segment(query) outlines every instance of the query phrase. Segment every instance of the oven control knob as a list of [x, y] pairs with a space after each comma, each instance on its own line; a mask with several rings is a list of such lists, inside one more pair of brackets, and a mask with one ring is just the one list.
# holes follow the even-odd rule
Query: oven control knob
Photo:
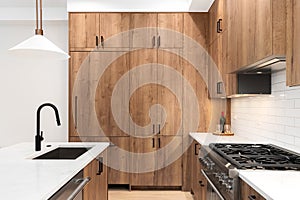
[[232, 189], [232, 185], [228, 183], [226, 184], [225, 185], [225, 186], [227, 190], [231, 190]]

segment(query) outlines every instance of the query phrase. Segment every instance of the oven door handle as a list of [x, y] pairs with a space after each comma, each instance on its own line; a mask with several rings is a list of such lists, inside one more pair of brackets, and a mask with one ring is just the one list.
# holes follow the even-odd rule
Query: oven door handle
[[203, 169], [201, 169], [201, 171], [204, 176], [212, 188], [216, 193], [221, 200], [226, 200], [224, 198], [218, 190], [213, 183], [209, 178]]

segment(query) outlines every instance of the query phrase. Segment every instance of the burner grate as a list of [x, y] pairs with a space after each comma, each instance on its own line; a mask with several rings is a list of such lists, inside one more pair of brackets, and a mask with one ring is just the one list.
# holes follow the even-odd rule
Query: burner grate
[[213, 150], [226, 159], [232, 164], [234, 164], [237, 168], [242, 169], [252, 169], [285, 170], [300, 170], [300, 155], [290, 151], [281, 148], [274, 145], [260, 144], [239, 144], [225, 143], [227, 144], [219, 143], [213, 143], [208, 146]]

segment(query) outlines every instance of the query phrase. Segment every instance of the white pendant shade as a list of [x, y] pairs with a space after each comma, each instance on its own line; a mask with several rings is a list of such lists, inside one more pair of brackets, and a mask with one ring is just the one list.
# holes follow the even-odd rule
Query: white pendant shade
[[42, 59], [64, 60], [65, 60], [71, 57], [70, 56], [45, 37], [41, 35], [35, 35], [19, 44], [14, 47], [10, 48], [9, 51], [16, 53], [23, 56], [29, 57], [29, 56]]

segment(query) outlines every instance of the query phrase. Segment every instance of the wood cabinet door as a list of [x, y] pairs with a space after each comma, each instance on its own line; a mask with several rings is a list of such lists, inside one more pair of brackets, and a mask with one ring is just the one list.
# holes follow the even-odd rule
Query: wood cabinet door
[[241, 199], [250, 199], [261, 200], [265, 200], [265, 198], [264, 198], [256, 191], [245, 182], [241, 180], [240, 179], [241, 191]]
[[208, 61], [209, 66], [208, 68], [209, 84], [208, 82], [209, 93], [211, 98], [218, 98], [225, 97], [225, 83], [223, 79], [223, 75], [222, 48], [222, 40], [223, 36], [221, 34], [209, 47], [209, 53], [210, 57]]
[[84, 62], [89, 62], [89, 59], [88, 52], [71, 52], [70, 55], [71, 57], [69, 67], [69, 119], [69, 136], [79, 136], [78, 131], [77, 133], [78, 119], [78, 98], [75, 96], [73, 96], [73, 89], [75, 81], [77, 77], [78, 72], [81, 66]]
[[[216, 0], [213, 4], [209, 11], [209, 33], [210, 31], [208, 43], [210, 44], [219, 37], [222, 32], [226, 29], [226, 24], [225, 24], [227, 20], [224, 17], [224, 0]], [[219, 23], [219, 28], [218, 26]]]
[[[128, 13], [101, 13], [100, 16], [100, 36], [101, 47], [105, 49], [106, 48], [129, 48], [129, 34], [130, 18], [130, 14]], [[121, 34], [122, 32], [126, 32], [126, 34]]]
[[255, 28], [256, 26], [255, 21], [255, 17], [256, 1], [242, 0], [238, 1], [237, 2], [238, 8], [238, 12], [236, 16], [235, 17], [240, 19], [241, 20], [237, 20], [236, 24], [239, 28], [237, 33], [236, 35], [238, 43], [237, 44], [238, 51], [237, 53], [238, 61], [238, 65], [239, 67], [243, 67], [248, 65], [254, 63], [255, 59], [255, 39], [256, 41], [255, 32]]
[[[156, 162], [157, 168], [160, 170], [155, 171], [155, 185], [158, 186], [182, 186], [182, 156], [181, 158], [182, 152], [182, 137], [180, 136], [158, 136], [157, 138], [158, 144], [157, 149], [159, 153], [158, 153], [156, 158]], [[178, 157], [175, 161], [175, 156], [174, 158], [172, 157], [178, 154]], [[161, 166], [165, 166], [162, 169]]]
[[272, 55], [273, 51], [272, 50], [272, 43], [273, 37], [272, 32], [273, 34], [272, 25], [272, 13], [271, 0], [256, 0], [252, 2], [256, 2], [255, 9], [255, 41], [254, 39], [255, 47], [255, 61], [258, 61], [268, 56]]
[[84, 168], [84, 177], [90, 177], [91, 179], [89, 183], [84, 187], [83, 194], [84, 200], [107, 200], [108, 198], [107, 174], [107, 167], [102, 163], [100, 162], [104, 159], [103, 157], [106, 153], [102, 153], [98, 158], [94, 160]]
[[[155, 171], [152, 169], [155, 169], [156, 162], [156, 158], [157, 156], [155, 152], [157, 148], [157, 142], [156, 137], [141, 138], [137, 137], [130, 137], [130, 146], [131, 152], [137, 155], [138, 156], [132, 156], [130, 159], [130, 165], [131, 171], [130, 178], [130, 182], [132, 186], [154, 186], [155, 184]], [[139, 158], [138, 154], [142, 156]], [[147, 153], [152, 153], [147, 155], [146, 156]]]
[[97, 13], [70, 13], [69, 16], [69, 41], [70, 51], [74, 51], [87, 49], [92, 49], [96, 47], [96, 36], [99, 36], [99, 14]]
[[298, 56], [300, 52], [300, 40], [299, 36], [300, 32], [300, 2], [296, 0], [288, 0], [288, 12], [287, 41], [287, 70], [286, 68], [287, 84], [289, 86], [295, 86], [300, 85], [300, 56]]
[[157, 124], [159, 124], [157, 110], [157, 102], [158, 104], [157, 91], [158, 86], [157, 83], [157, 49], [138, 49], [130, 52], [130, 98], [129, 107], [131, 119], [130, 120], [130, 134], [139, 137], [150, 137], [156, 135], [158, 132], [157, 128]]
[[[98, 68], [102, 67], [104, 69], [101, 69], [102, 73], [97, 76], [95, 82], [97, 82], [97, 86], [95, 96], [90, 96], [96, 98], [92, 101], [95, 101], [95, 107], [91, 107], [91, 112], [96, 112], [98, 122], [103, 132], [102, 136], [128, 136], [128, 133], [124, 130], [129, 130], [129, 116], [124, 114], [124, 110], [128, 108], [127, 104], [128, 104], [127, 100], [129, 97], [129, 78], [125, 79], [121, 86], [117, 85], [122, 78], [129, 70], [129, 52], [113, 51], [104, 51], [102, 52], [95, 52], [91, 53], [91, 65], [96, 68], [96, 72], [100, 70]], [[102, 63], [109, 63], [109, 66], [102, 66]], [[91, 73], [94, 74], [93, 70], [91, 66]], [[122, 87], [122, 90], [117, 88]], [[100, 136], [102, 135], [94, 135], [96, 136]]]
[[157, 41], [157, 36], [156, 38], [157, 32], [157, 14], [153, 13], [133, 13], [132, 15], [131, 13], [130, 24], [131, 34], [130, 39], [131, 37], [131, 42], [130, 46], [133, 48], [152, 48], [156, 47]]
[[182, 125], [182, 105], [183, 90], [182, 86], [183, 82], [182, 75], [182, 51], [179, 49], [168, 49], [160, 50], [159, 48], [158, 53], [157, 79], [158, 89], [158, 102], [164, 109], [157, 109], [158, 115], [158, 122], [157, 127], [159, 130], [158, 134], [163, 135], [182, 135], [182, 131], [179, 130]]
[[157, 34], [157, 45], [155, 45], [159, 48], [182, 48], [183, 46], [183, 36], [179, 33], [183, 33], [183, 13], [158, 13], [157, 21], [158, 21], [157, 25], [158, 29]]
[[130, 152], [130, 137], [110, 137], [109, 139], [111, 143], [111, 145], [108, 149], [107, 153], [108, 157], [108, 184], [130, 184], [129, 175], [130, 160], [127, 152]]

